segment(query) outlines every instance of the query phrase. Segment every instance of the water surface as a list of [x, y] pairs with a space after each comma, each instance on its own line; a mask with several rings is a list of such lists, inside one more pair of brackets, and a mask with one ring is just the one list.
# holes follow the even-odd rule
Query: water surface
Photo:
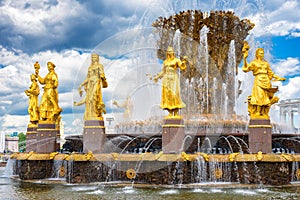
[[219, 199], [226, 200], [256, 200], [273, 199], [296, 200], [300, 199], [300, 183], [295, 184], [295, 187], [258, 187], [254, 188], [246, 187], [235, 187], [227, 184], [208, 187], [204, 187], [204, 184], [194, 185], [190, 186], [193, 188], [179, 188], [177, 186], [166, 188], [150, 188], [146, 189], [133, 186], [122, 186], [116, 187], [99, 184], [92, 184], [82, 185], [65, 183], [58, 179], [43, 180], [39, 180], [31, 182], [25, 182], [5, 177], [5, 167], [0, 167], [0, 199], [15, 200], [33, 200], [37, 199], [48, 200], [82, 200], [86, 199], [90, 200], [97, 199], [131, 199], [138, 200], [142, 199], [149, 200], [153, 199], [158, 200], [190, 199], [213, 200]]

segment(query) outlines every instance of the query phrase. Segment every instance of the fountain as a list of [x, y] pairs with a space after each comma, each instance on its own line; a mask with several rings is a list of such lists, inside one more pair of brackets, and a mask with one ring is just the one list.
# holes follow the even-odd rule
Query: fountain
[[[65, 145], [66, 152], [58, 152], [56, 141], [59, 132], [58, 128], [59, 110], [52, 115], [56, 118], [45, 118], [47, 123], [33, 121], [33, 125], [29, 126], [27, 132], [28, 140], [35, 140], [27, 145], [27, 152], [13, 154], [10, 159], [15, 161], [13, 166], [14, 172], [21, 180], [44, 179], [53, 177], [53, 169], [57, 177], [62, 178], [69, 183], [82, 183], [101, 182], [105, 184], [126, 184], [135, 185], [142, 184], [149, 187], [160, 185], [174, 185], [182, 187], [195, 187], [195, 184], [255, 184], [280, 185], [289, 184], [293, 181], [298, 181], [300, 176], [299, 164], [300, 160], [299, 137], [291, 138], [282, 134], [276, 137], [271, 135], [272, 125], [268, 115], [269, 107], [265, 105], [260, 107], [249, 99], [250, 123], [244, 117], [237, 115], [235, 106], [238, 97], [241, 93], [240, 83], [237, 79], [238, 67], [243, 58], [245, 62], [249, 48], [245, 42], [246, 36], [255, 25], [246, 19], [240, 20], [232, 11], [212, 11], [208, 13], [204, 13], [199, 10], [186, 10], [166, 18], [160, 17], [152, 24], [159, 37], [157, 41], [157, 57], [162, 60], [179, 57], [165, 63], [165, 66], [176, 66], [182, 70], [176, 79], [180, 85], [182, 101], [186, 104], [172, 106], [161, 106], [170, 113], [165, 118], [155, 117], [155, 108], [151, 120], [136, 121], [128, 120], [118, 124], [119, 130], [112, 134], [107, 134], [104, 124], [105, 106], [102, 100], [102, 88], [108, 87], [104, 73], [103, 66], [97, 61], [98, 56], [93, 53], [92, 60], [93, 64], [89, 67], [87, 79], [80, 84], [79, 93], [87, 92], [85, 97], [74, 105], [85, 104], [84, 127], [83, 136], [75, 138], [77, 142], [82, 140], [82, 144], [73, 145], [71, 137]], [[160, 73], [154, 76], [148, 74], [143, 76], [156, 81], [164, 74]], [[88, 80], [95, 71], [102, 76]], [[253, 113], [261, 108], [265, 110], [258, 116]], [[46, 144], [46, 149], [39, 148], [40, 141]], [[244, 63], [244, 71], [250, 71]], [[68, 149], [78, 151], [70, 153]], [[90, 101], [96, 96], [97, 101]], [[80, 90], [84, 86], [85, 91]], [[272, 137], [274, 142], [272, 147]]]

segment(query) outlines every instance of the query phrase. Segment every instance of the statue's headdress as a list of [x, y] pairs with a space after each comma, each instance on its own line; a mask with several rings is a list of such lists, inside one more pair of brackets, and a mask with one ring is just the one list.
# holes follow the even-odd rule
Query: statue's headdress
[[170, 46], [169, 46], [167, 50], [167, 51], [171, 51], [174, 52], [174, 48]]

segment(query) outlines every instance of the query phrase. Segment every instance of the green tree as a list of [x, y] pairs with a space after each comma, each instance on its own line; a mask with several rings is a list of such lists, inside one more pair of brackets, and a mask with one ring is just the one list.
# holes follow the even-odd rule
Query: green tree
[[26, 150], [26, 135], [22, 132], [18, 134], [19, 140], [18, 144], [19, 148], [20, 153], [21, 152], [25, 152]]

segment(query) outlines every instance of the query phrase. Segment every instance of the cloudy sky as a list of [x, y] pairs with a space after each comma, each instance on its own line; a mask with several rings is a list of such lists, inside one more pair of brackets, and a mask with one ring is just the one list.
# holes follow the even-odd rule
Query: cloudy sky
[[[273, 70], [280, 76], [285, 76], [288, 80], [280, 85], [280, 91], [278, 95], [281, 100], [300, 97], [300, 53], [299, 49], [300, 41], [300, 0], [246, 0], [234, 1], [212, 0], [187, 0], [183, 1], [175, 0], [91, 0], [87, 1], [81, 0], [26, 0], [20, 1], [0, 0], [0, 131], [4, 132], [21, 131], [25, 132], [29, 118], [27, 112], [28, 97], [23, 93], [30, 85], [29, 75], [34, 73], [33, 65], [37, 60], [41, 65], [40, 75], [44, 76], [47, 72], [46, 64], [49, 60], [56, 64], [56, 71], [59, 77], [59, 104], [63, 109], [62, 117], [65, 124], [65, 130], [67, 134], [77, 133], [81, 131], [80, 120], [83, 116], [83, 108], [73, 109], [73, 101], [78, 101], [77, 87], [84, 78], [89, 62], [91, 52], [96, 52], [100, 54], [102, 63], [104, 64], [110, 87], [104, 93], [104, 99], [109, 110], [113, 108], [111, 104], [112, 97], [124, 97], [120, 93], [125, 90], [117, 89], [125, 82], [129, 86], [132, 73], [128, 67], [135, 63], [130, 58], [137, 55], [143, 57], [143, 49], [155, 48], [155, 37], [142, 42], [145, 46], [134, 46], [135, 40], [141, 42], [142, 38], [137, 38], [134, 34], [140, 30], [149, 31], [151, 24], [157, 17], [162, 16], [168, 17], [182, 10], [193, 9], [199, 9], [207, 12], [221, 9], [234, 11], [237, 16], [250, 19], [256, 25], [247, 39], [254, 41], [257, 46], [265, 47], [266, 57], [271, 64]], [[155, 63], [147, 63], [146, 57], [144, 63], [138, 64], [148, 66], [153, 65], [155, 69], [159, 69]], [[244, 75], [240, 75], [240, 79], [245, 79]], [[133, 81], [140, 83], [138, 79]]]

